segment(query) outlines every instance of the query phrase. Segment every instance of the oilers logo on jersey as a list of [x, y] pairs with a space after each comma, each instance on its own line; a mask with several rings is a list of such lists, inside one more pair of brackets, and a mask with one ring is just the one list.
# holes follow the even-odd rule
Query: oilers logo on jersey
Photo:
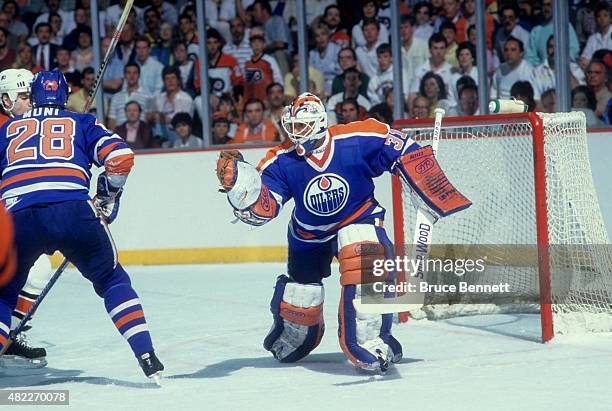
[[349, 195], [349, 186], [345, 179], [336, 174], [331, 173], [327, 173], [315, 177], [309, 182], [305, 191], [303, 201], [307, 209], [314, 214], [320, 216], [328, 216], [336, 214], [346, 205]]

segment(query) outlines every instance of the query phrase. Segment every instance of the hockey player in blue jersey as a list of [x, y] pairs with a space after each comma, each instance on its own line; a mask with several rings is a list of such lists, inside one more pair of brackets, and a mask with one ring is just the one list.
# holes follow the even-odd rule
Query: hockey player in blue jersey
[[[281, 121], [290, 140], [271, 150], [256, 168], [243, 160], [238, 151], [223, 151], [217, 163], [217, 175], [236, 216], [246, 224], [261, 225], [276, 217], [282, 206], [291, 199], [296, 203], [288, 229], [288, 273], [278, 277], [271, 304], [274, 323], [263, 344], [280, 362], [295, 362], [304, 357], [318, 345], [324, 333], [323, 308], [324, 293], [322, 279], [331, 275], [330, 265], [334, 256], [339, 259], [342, 291], [338, 313], [340, 346], [347, 357], [356, 367], [377, 372], [386, 370], [390, 364], [402, 360], [402, 346], [391, 334], [392, 314], [368, 314], [357, 312], [352, 301], [361, 296], [361, 285], [372, 281], [373, 260], [394, 257], [394, 249], [383, 228], [385, 210], [374, 198], [374, 178], [385, 172], [399, 173], [413, 183], [413, 188], [436, 217], [446, 216], [469, 206], [470, 202], [448, 183], [435, 160], [431, 147], [421, 147], [405, 134], [373, 119], [328, 127], [324, 105], [316, 96], [306, 93], [296, 98], [285, 110]], [[394, 273], [388, 273], [390, 282]]]
[[[31, 88], [33, 109], [11, 119], [0, 128], [0, 167], [1, 177], [0, 192], [8, 210], [12, 213], [15, 229], [15, 243], [18, 257], [16, 274], [8, 285], [0, 289], [0, 349], [7, 343], [12, 311], [15, 307], [18, 295], [26, 280], [28, 270], [41, 254], [59, 251], [92, 283], [95, 291], [103, 299], [107, 311], [118, 330], [128, 342], [146, 376], [158, 379], [163, 367], [155, 354], [142, 307], [128, 275], [117, 261], [117, 251], [107, 226], [116, 216], [123, 187], [133, 164], [134, 155], [122, 138], [108, 130], [91, 115], [65, 111], [69, 90], [64, 74], [56, 71], [48, 72], [42, 71], [35, 76]], [[97, 194], [93, 201], [88, 197], [92, 163], [104, 168], [97, 181]]]

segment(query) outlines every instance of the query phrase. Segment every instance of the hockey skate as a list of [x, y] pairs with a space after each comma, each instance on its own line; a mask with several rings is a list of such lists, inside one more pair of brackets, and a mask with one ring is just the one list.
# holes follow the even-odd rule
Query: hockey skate
[[45, 367], [47, 365], [45, 348], [39, 347], [33, 347], [28, 344], [27, 335], [22, 331], [16, 338], [8, 348], [5, 353], [0, 359], [0, 367], [7, 368], [12, 368], [33, 369]]
[[161, 375], [164, 368], [163, 364], [159, 360], [153, 351], [141, 355], [138, 359], [139, 364], [147, 377], [153, 379], [158, 386], [161, 386]]

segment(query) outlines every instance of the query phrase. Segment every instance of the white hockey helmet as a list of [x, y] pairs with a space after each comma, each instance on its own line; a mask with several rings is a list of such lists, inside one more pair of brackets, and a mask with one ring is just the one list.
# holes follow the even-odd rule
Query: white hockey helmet
[[12, 115], [12, 110], [17, 99], [18, 94], [24, 92], [30, 93], [31, 89], [31, 84], [34, 76], [28, 69], [6, 69], [0, 73], [0, 96], [7, 94], [11, 102], [11, 106], [7, 107], [2, 99], [0, 99], [2, 106], [8, 113]]
[[283, 128], [292, 142], [297, 146], [298, 154], [303, 155], [312, 151], [315, 147], [317, 142], [326, 135], [327, 125], [327, 114], [324, 106], [318, 97], [310, 93], [303, 93], [294, 99], [289, 105], [285, 107], [281, 120]]

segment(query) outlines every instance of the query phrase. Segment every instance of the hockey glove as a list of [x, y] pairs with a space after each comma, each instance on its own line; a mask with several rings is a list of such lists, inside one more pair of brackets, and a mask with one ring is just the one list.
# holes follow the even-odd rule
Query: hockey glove
[[237, 174], [237, 163], [240, 161], [244, 161], [242, 154], [237, 150], [222, 150], [217, 163], [216, 171], [217, 177], [225, 192], [230, 191], [236, 182]]
[[109, 177], [105, 171], [98, 176], [97, 185], [97, 193], [93, 200], [95, 206], [102, 215], [108, 224], [112, 223], [116, 219], [119, 209], [121, 196], [123, 191], [123, 187], [114, 187], [111, 183]]

